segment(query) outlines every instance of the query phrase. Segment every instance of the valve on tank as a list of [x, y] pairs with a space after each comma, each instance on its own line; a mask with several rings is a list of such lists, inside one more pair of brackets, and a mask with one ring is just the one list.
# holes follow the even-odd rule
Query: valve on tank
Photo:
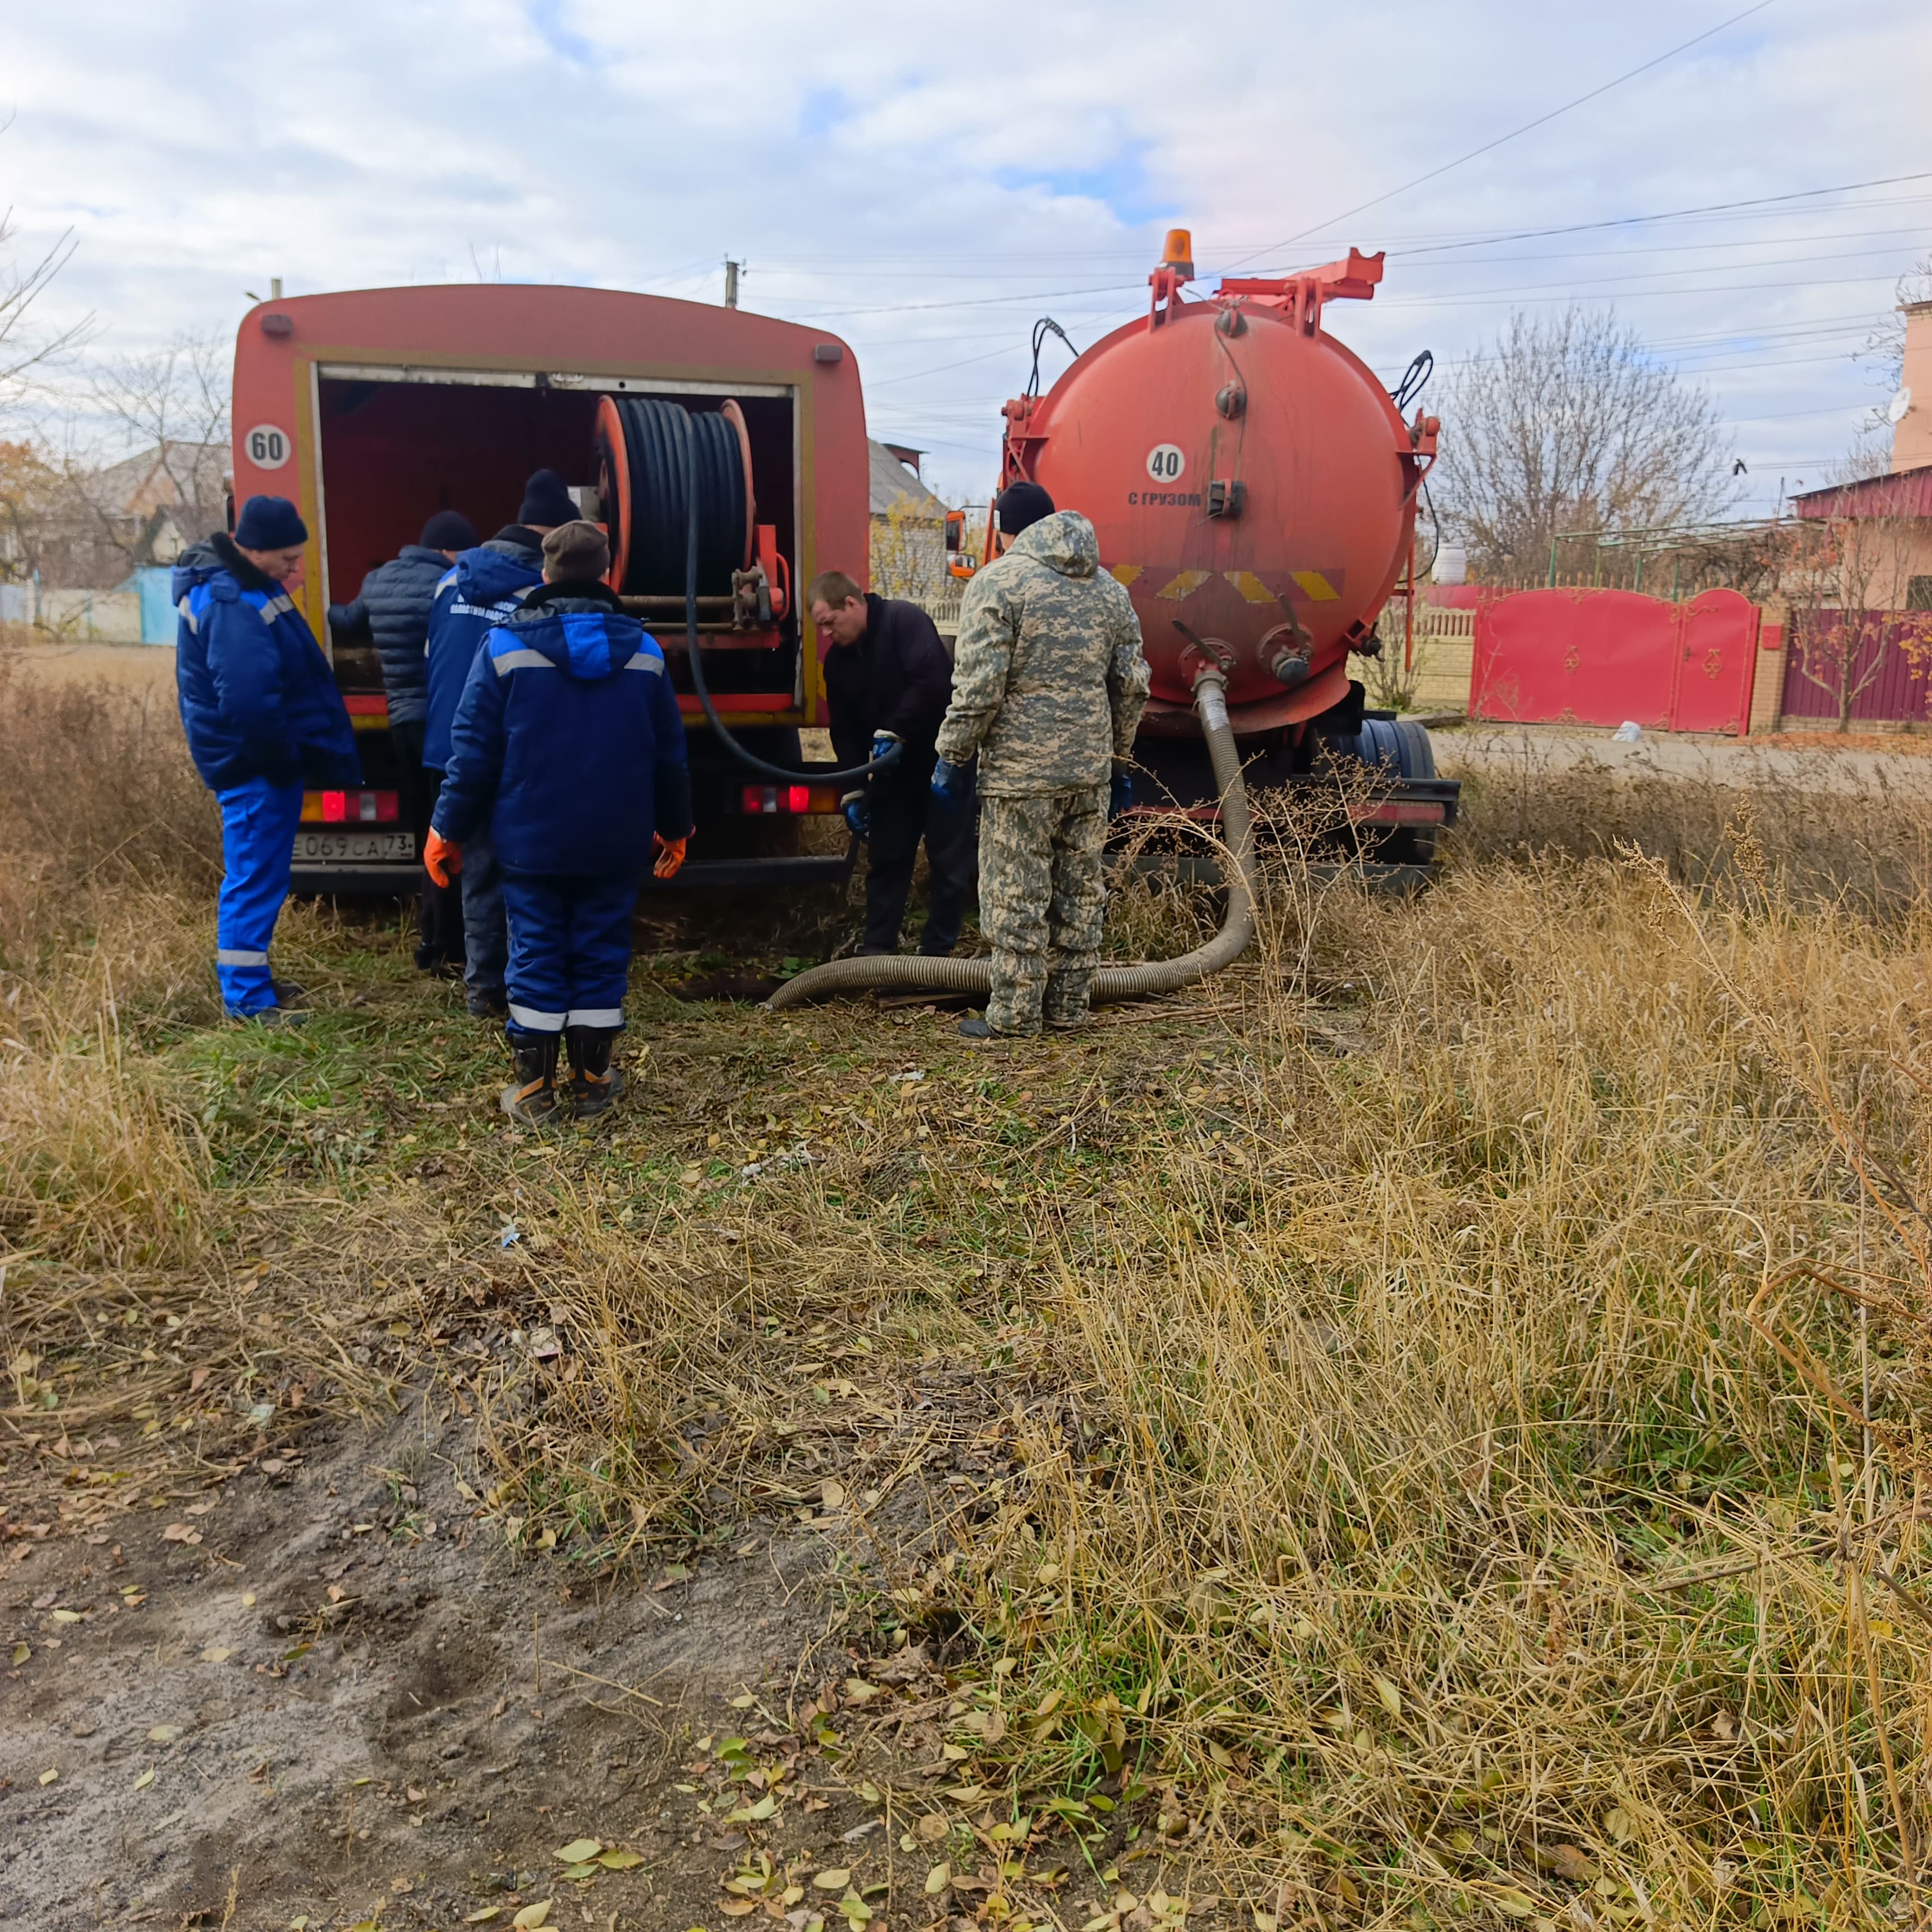
[[1313, 641], [1307, 632], [1292, 620], [1265, 633], [1260, 640], [1259, 653], [1270, 673], [1285, 688], [1293, 689], [1306, 681], [1310, 674], [1310, 654]]

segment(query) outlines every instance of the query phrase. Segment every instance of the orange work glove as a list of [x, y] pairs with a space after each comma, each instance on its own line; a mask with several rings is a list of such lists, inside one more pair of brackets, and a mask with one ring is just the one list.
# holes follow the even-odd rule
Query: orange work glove
[[668, 880], [675, 876], [685, 861], [688, 838], [668, 840], [660, 834], [654, 833], [654, 840], [658, 854], [653, 867], [654, 876], [661, 880]]
[[422, 855], [424, 867], [433, 881], [440, 887], [448, 888], [453, 876], [461, 871], [460, 850], [432, 828], [427, 836]]

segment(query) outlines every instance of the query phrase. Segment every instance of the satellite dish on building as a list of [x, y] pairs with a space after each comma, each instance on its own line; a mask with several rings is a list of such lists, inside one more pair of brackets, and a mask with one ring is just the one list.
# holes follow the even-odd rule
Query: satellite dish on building
[[1909, 387], [1901, 386], [1894, 394], [1888, 404], [1886, 413], [1887, 422], [1894, 425], [1899, 423], [1909, 412], [1912, 406], [1912, 392]]

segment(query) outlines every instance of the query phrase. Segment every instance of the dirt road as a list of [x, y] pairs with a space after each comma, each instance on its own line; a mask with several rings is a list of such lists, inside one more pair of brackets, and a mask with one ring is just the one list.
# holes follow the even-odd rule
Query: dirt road
[[1856, 747], [1791, 746], [1776, 741], [1647, 734], [1637, 744], [1618, 743], [1609, 732], [1568, 726], [1472, 724], [1438, 730], [1433, 734], [1438, 763], [1446, 775], [1502, 774], [1526, 770], [1558, 772], [1597, 766], [1618, 776], [1691, 778], [1726, 785], [1770, 785], [1806, 791], [1864, 793], [1892, 788], [1920, 796], [1932, 795], [1932, 759], [1918, 750], [1873, 750], [1869, 740]]

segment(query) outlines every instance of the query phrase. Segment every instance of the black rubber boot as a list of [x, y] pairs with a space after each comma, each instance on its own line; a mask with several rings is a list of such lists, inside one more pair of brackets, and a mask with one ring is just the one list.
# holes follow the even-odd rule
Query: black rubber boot
[[595, 1118], [610, 1108], [622, 1090], [622, 1072], [611, 1066], [612, 1050], [616, 1035], [615, 1030], [575, 1027], [566, 1030], [569, 1057], [573, 1071], [569, 1090], [573, 1116], [579, 1122]]
[[560, 1102], [556, 1083], [559, 1042], [556, 1034], [536, 1040], [520, 1039], [512, 1040], [514, 1078], [512, 1084], [502, 1090], [502, 1109], [512, 1118], [532, 1124], [539, 1124], [555, 1114]]

